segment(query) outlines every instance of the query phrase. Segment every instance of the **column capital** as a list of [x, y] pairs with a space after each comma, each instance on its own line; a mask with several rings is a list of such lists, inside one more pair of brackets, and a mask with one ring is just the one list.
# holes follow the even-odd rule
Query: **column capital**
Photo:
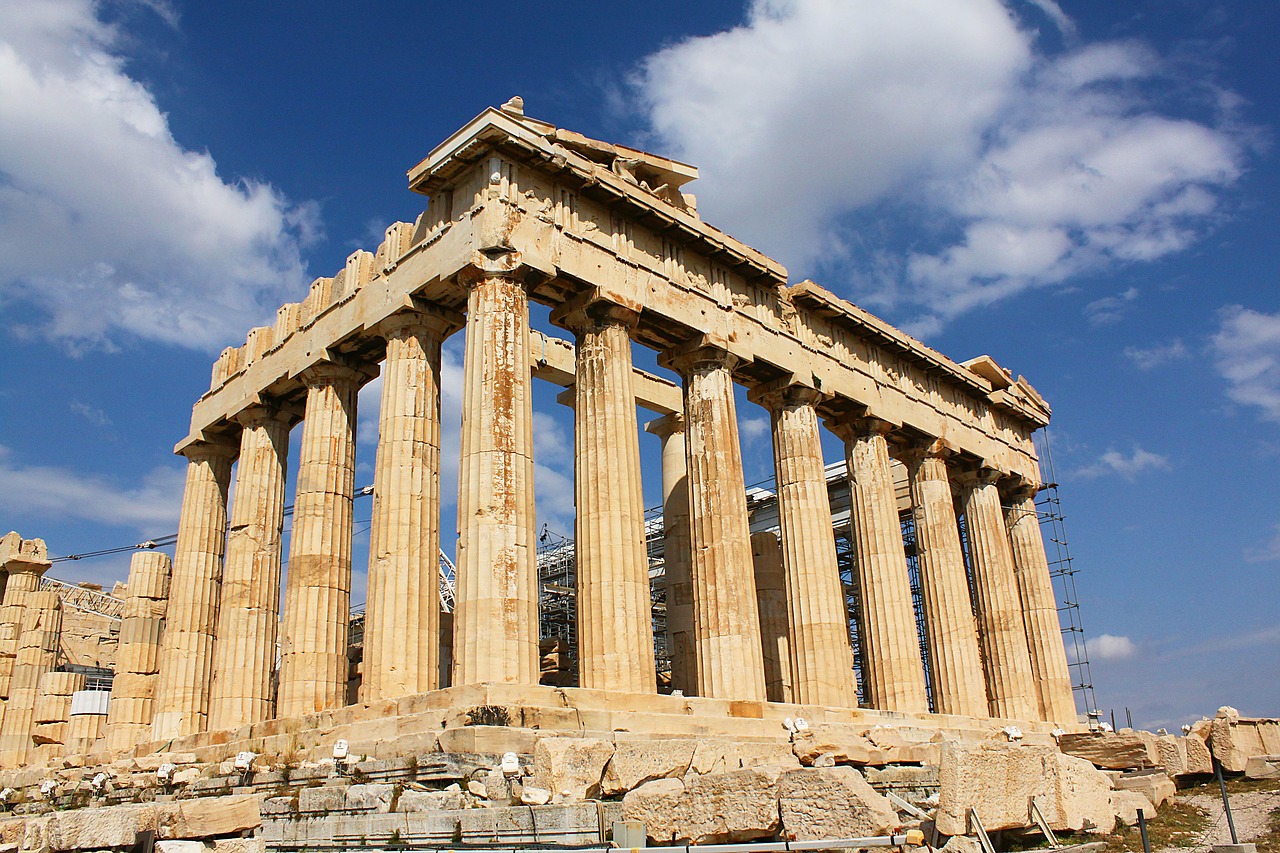
[[846, 442], [851, 442], [857, 439], [878, 435], [887, 438], [896, 428], [895, 424], [875, 417], [851, 413], [825, 419], [828, 429]]
[[964, 488], [971, 488], [996, 484], [1005, 476], [1003, 472], [991, 467], [981, 466], [973, 468], [962, 469], [956, 473], [955, 478]]
[[552, 322], [562, 326], [580, 335], [586, 332], [602, 329], [611, 326], [622, 326], [630, 333], [638, 323], [640, 315], [639, 309], [624, 305], [595, 293], [584, 298], [570, 301], [553, 311], [550, 318]]
[[46, 544], [43, 539], [23, 539], [15, 530], [0, 538], [0, 567], [10, 573], [31, 572], [42, 575], [51, 565]]
[[484, 252], [480, 251], [473, 252], [471, 262], [457, 273], [457, 281], [469, 290], [489, 279], [502, 278], [523, 283], [523, 272], [526, 267], [523, 263], [521, 253], [513, 250]]
[[684, 344], [659, 354], [659, 364], [685, 376], [702, 368], [722, 368], [730, 371], [746, 360], [728, 351], [725, 347], [707, 341], [701, 336]]
[[760, 384], [748, 390], [747, 399], [772, 411], [776, 411], [789, 407], [806, 405], [814, 406], [828, 398], [828, 395], [814, 387], [800, 382], [794, 377], [788, 377]]
[[298, 376], [308, 389], [339, 384], [345, 382], [357, 382], [365, 374], [349, 366], [330, 361], [322, 361], [302, 370]]
[[238, 447], [221, 441], [200, 440], [193, 442], [178, 452], [190, 462], [196, 462], [223, 459], [234, 460], [238, 454]]
[[295, 422], [298, 418], [297, 411], [273, 402], [264, 401], [247, 406], [239, 412], [229, 418], [245, 428], [250, 428], [267, 425], [272, 421], [277, 421], [288, 426]]
[[658, 437], [663, 440], [674, 434], [684, 433], [685, 429], [685, 418], [683, 412], [675, 412], [647, 422], [644, 427], [645, 431]]
[[401, 310], [377, 323], [371, 331], [389, 341], [419, 335], [432, 335], [442, 340], [463, 327], [465, 323], [465, 314], [441, 305], [429, 304], [414, 299], [414, 305]]
[[931, 437], [925, 437], [916, 440], [903, 442], [898, 449], [897, 458], [905, 464], [920, 461], [926, 459], [937, 459], [946, 460], [956, 455], [958, 451], [945, 440]]

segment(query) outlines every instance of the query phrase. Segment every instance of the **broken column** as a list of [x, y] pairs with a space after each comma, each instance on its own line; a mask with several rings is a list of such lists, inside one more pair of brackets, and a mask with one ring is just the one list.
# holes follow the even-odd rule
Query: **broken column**
[[1034, 499], [1037, 489], [1031, 485], [1024, 485], [1012, 491], [1006, 511], [1006, 519], [1029, 651], [1032, 675], [1037, 690], [1040, 719], [1064, 725], [1078, 721], [1055, 596]]
[[271, 405], [251, 405], [235, 417], [242, 427], [239, 455], [222, 582], [208, 721], [209, 730], [226, 730], [273, 718], [275, 705], [272, 688], [276, 662], [280, 607], [281, 550], [290, 418]]
[[30, 594], [38, 590], [41, 577], [50, 566], [45, 541], [38, 539], [25, 540], [16, 532], [10, 532], [0, 539], [0, 565], [5, 577], [3, 604], [0, 608], [0, 699], [8, 699], [25, 605]]
[[361, 696], [363, 702], [415, 694], [439, 688], [440, 626], [439, 564], [440, 522], [440, 381], [442, 341], [462, 324], [461, 317], [441, 310], [399, 312], [377, 327], [386, 342], [372, 515]]
[[127, 586], [128, 595], [123, 614], [106, 729], [107, 749], [120, 752], [151, 739], [155, 689], [160, 665], [160, 650], [163, 637], [172, 566], [169, 556], [161, 552], [149, 551], [133, 555]]
[[866, 705], [879, 709], [909, 712], [928, 712], [923, 669], [887, 441], [890, 425], [874, 418], [856, 418], [833, 425], [833, 431], [845, 439], [851, 498], [851, 515], [860, 608], [859, 635], [861, 646]]
[[347, 366], [326, 361], [306, 369], [301, 376], [307, 391], [286, 585], [277, 716], [285, 719], [345, 705], [349, 665], [347, 656], [352, 558], [356, 407], [359, 373]]
[[767, 698], [772, 702], [794, 702], [792, 656], [789, 640], [786, 578], [783, 566], [783, 554], [778, 537], [770, 531], [752, 533], [751, 539]]
[[92, 689], [76, 691], [72, 697], [71, 712], [68, 723], [65, 750], [68, 755], [88, 754], [99, 747], [99, 738], [105, 733], [109, 710], [110, 695], [107, 691]]
[[751, 396], [771, 411], [778, 509], [789, 618], [792, 682], [790, 702], [840, 707], [857, 707], [844, 593], [839, 574], [816, 404], [824, 397], [818, 390], [786, 382], [779, 386], [754, 389]]
[[63, 603], [57, 593], [52, 591], [35, 591], [28, 595], [22, 623], [9, 696], [0, 728], [0, 766], [17, 767], [24, 764], [33, 747], [34, 714], [40, 680], [44, 674], [55, 668], [59, 650]]
[[663, 555], [666, 590], [666, 626], [671, 667], [671, 686], [687, 695], [695, 695], [697, 690], [697, 664], [694, 650], [692, 589], [690, 575], [691, 553], [687, 466], [683, 414], [675, 412], [649, 422], [645, 427], [646, 431], [659, 437], [662, 443], [661, 456], [663, 488]]
[[632, 384], [631, 332], [639, 314], [621, 306], [598, 302], [555, 318], [575, 331], [577, 338], [574, 396], [575, 426], [575, 472], [577, 601], [580, 687], [634, 693], [656, 693], [654, 649], [635, 396]]
[[1038, 704], [1017, 588], [1012, 551], [996, 484], [1000, 473], [990, 469], [982, 469], [966, 478], [964, 504], [980, 642], [982, 649], [991, 716], [1021, 720], [1038, 719]]
[[925, 618], [934, 708], [935, 713], [983, 717], [988, 715], [985, 681], [951, 485], [946, 462], [948, 449], [938, 441], [911, 448], [903, 460], [908, 468], [915, 526], [916, 549]]
[[196, 442], [181, 451], [188, 461], [186, 481], [173, 564], [171, 595], [166, 614], [167, 622], [160, 655], [160, 670], [155, 689], [153, 739], [166, 740], [205, 730], [225, 543], [227, 496], [235, 450], [229, 446], [207, 442]]
[[67, 737], [67, 726], [71, 712], [73, 693], [84, 688], [85, 678], [83, 674], [67, 672], [49, 671], [42, 675], [39, 682], [33, 716], [32, 742], [36, 747], [45, 749], [50, 757], [62, 754]]
[[469, 271], [463, 278], [469, 289], [466, 332], [458, 516], [457, 582], [454, 618], [454, 685], [496, 682], [537, 684], [539, 672], [536, 543], [533, 468], [532, 408], [527, 294], [517, 272], [500, 268], [500, 261], [489, 260], [490, 269]]
[[752, 566], [750, 537], [732, 371], [739, 358], [715, 346], [697, 346], [664, 354], [662, 363], [681, 374], [684, 381], [684, 411], [690, 504], [693, 604], [699, 695], [714, 698], [762, 701], [766, 699], [762, 654]]

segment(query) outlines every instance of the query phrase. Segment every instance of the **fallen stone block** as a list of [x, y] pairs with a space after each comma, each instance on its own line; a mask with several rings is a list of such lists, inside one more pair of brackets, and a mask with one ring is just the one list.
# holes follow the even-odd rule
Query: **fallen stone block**
[[1058, 746], [1063, 753], [1087, 760], [1097, 768], [1121, 770], [1154, 766], [1146, 741], [1137, 733], [1131, 731], [1127, 733], [1090, 732], [1061, 735], [1058, 739]]
[[184, 800], [177, 804], [176, 819], [161, 825], [159, 834], [161, 838], [205, 838], [236, 833], [256, 828], [262, 824], [257, 796], [229, 796], [224, 797]]
[[298, 810], [303, 813], [327, 813], [341, 811], [346, 807], [346, 785], [341, 786], [323, 786], [304, 788], [299, 792], [298, 803]]
[[390, 811], [391, 800], [394, 792], [394, 786], [387, 784], [353, 784], [345, 788], [344, 807], [349, 810], [362, 810], [386, 813]]
[[402, 792], [397, 802], [397, 810], [406, 813], [455, 810], [465, 808], [465, 797], [461, 791], [414, 791], [408, 790]]
[[1187, 756], [1187, 774], [1200, 775], [1213, 773], [1212, 757], [1205, 740], [1194, 732], [1184, 739]]
[[157, 853], [206, 853], [206, 849], [203, 841], [183, 840], [160, 840], [155, 842], [154, 849]]
[[779, 830], [778, 782], [784, 768], [761, 766], [705, 776], [690, 776], [687, 780], [663, 779], [647, 783], [627, 794], [623, 800], [623, 819], [643, 821], [649, 838], [659, 844], [712, 844], [737, 842], [773, 836]]
[[227, 839], [214, 839], [212, 843], [214, 853], [266, 853], [266, 841], [261, 838], [229, 838]]
[[1258, 756], [1252, 756], [1246, 761], [1245, 776], [1250, 779], [1261, 780], [1280, 779], [1280, 755], [1262, 755]]
[[53, 851], [96, 850], [111, 847], [132, 846], [139, 830], [154, 827], [155, 809], [121, 806], [95, 809], [76, 809], [58, 812], [50, 816], [45, 831], [44, 843]]
[[689, 770], [697, 743], [689, 738], [651, 741], [623, 741], [616, 743], [601, 783], [601, 795], [612, 796], [625, 793], [645, 783], [663, 778], [680, 778]]
[[826, 724], [813, 724], [810, 728], [794, 735], [792, 747], [793, 752], [803, 766], [813, 766], [819, 756], [830, 755], [835, 764], [864, 766], [887, 764], [886, 754], [867, 738]]
[[1176, 794], [1176, 786], [1172, 779], [1164, 773], [1158, 772], [1127, 775], [1123, 776], [1116, 782], [1116, 789], [1123, 791], [1135, 791], [1142, 794], [1153, 806], [1160, 807]]
[[534, 750], [534, 763], [533, 785], [552, 791], [557, 800], [568, 801], [584, 800], [599, 796], [604, 769], [615, 751], [611, 742], [590, 738], [572, 738], [552, 737], [539, 739]]
[[783, 829], [788, 840], [820, 840], [826, 838], [860, 837], [887, 834], [898, 826], [898, 817], [889, 800], [875, 791], [858, 771], [851, 767], [834, 767], [821, 769], [811, 768], [788, 771], [780, 777], [778, 785], [779, 807]]
[[1163, 767], [1166, 773], [1171, 777], [1187, 775], [1188, 769], [1186, 739], [1170, 735], [1161, 735], [1156, 737], [1157, 749], [1160, 757], [1157, 765]]
[[1117, 820], [1127, 826], [1137, 825], [1137, 810], [1142, 810], [1146, 819], [1155, 816], [1157, 810], [1141, 792], [1129, 790], [1117, 790], [1109, 793], [1109, 800]]

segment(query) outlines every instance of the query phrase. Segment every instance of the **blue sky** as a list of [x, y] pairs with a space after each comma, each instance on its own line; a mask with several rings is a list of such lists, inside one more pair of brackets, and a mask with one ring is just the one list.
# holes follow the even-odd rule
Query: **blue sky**
[[[528, 114], [599, 138], [628, 143], [697, 163], [703, 176], [691, 186], [704, 218], [783, 261], [796, 281], [809, 277], [912, 332], [959, 361], [986, 352], [1033, 383], [1055, 407], [1051, 437], [1101, 706], [1132, 709], [1139, 725], [1175, 725], [1228, 703], [1252, 714], [1280, 714], [1280, 293], [1277, 289], [1277, 6], [1262, 0], [1139, 0], [1123, 4], [1061, 0], [817, 0], [620, 4], [381, 4], [375, 13], [350, 3], [9, 0], [0, 11], [0, 528], [42, 537], [61, 555], [140, 541], [174, 531], [184, 467], [171, 453], [217, 354], [360, 247], [373, 249], [389, 221], [414, 219], [423, 201], [405, 189], [405, 170], [481, 109], [522, 94]], [[537, 391], [540, 524], [572, 532], [572, 425], [550, 388]], [[741, 401], [748, 482], [772, 471], [765, 413]], [[456, 445], [461, 339], [446, 346], [446, 458]], [[57, 576], [110, 583], [127, 572], [127, 556], [57, 564]], [[377, 384], [364, 392], [358, 483], [372, 482]], [[658, 504], [657, 439], [644, 438], [645, 499]], [[454, 473], [445, 471], [447, 541], [453, 526]], [[358, 549], [355, 601], [364, 598]]]

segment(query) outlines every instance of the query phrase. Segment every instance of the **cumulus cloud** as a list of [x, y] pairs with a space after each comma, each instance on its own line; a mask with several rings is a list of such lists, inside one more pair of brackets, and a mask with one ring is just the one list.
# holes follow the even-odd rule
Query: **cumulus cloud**
[[[870, 271], [854, 282], [857, 298], [913, 317], [909, 325], [926, 335], [956, 316], [1028, 290], [1115, 265], [1158, 258], [1188, 246], [1213, 222], [1221, 193], [1241, 173], [1243, 154], [1235, 138], [1220, 128], [1157, 111], [1144, 96], [1171, 72], [1140, 43], [1118, 42], [1076, 45], [1050, 54], [1017, 15], [1029, 6], [996, 0], [888, 0], [875, 4], [816, 0], [754, 0], [742, 25], [715, 35], [684, 40], [647, 58], [635, 80], [657, 144], [703, 168], [696, 186], [706, 218], [796, 266], [817, 271], [852, 258]], [[1074, 29], [1056, 2], [1031, 2], [1069, 37]]]
[[1211, 339], [1211, 353], [1217, 370], [1227, 382], [1227, 396], [1240, 405], [1259, 408], [1265, 420], [1280, 421], [1280, 313], [1268, 314], [1232, 304], [1220, 310], [1218, 329]]
[[1100, 456], [1097, 461], [1076, 471], [1074, 476], [1086, 478], [1093, 478], [1110, 475], [1118, 475], [1126, 479], [1132, 479], [1138, 474], [1153, 470], [1166, 470], [1170, 468], [1169, 458], [1135, 446], [1133, 450], [1128, 454], [1115, 450], [1109, 450]]
[[[272, 317], [276, 307], [306, 284], [299, 245], [315, 235], [315, 205], [291, 203], [267, 184], [221, 177], [209, 152], [186, 149], [173, 137], [166, 117], [145, 84], [126, 74], [122, 32], [102, 21], [94, 0], [13, 0], [0, 5], [0, 222], [0, 301], [12, 330], [59, 340], [76, 349], [111, 346], [131, 337], [207, 349], [241, 340], [245, 329]], [[169, 4], [153, 2], [150, 7], [162, 13]]]
[[1090, 654], [1102, 660], [1118, 660], [1132, 657], [1137, 651], [1136, 646], [1129, 637], [1106, 634], [1102, 634], [1090, 641]]
[[1161, 344], [1146, 348], [1142, 348], [1131, 346], [1125, 348], [1124, 355], [1140, 370], [1147, 371], [1174, 361], [1189, 358], [1190, 352], [1181, 339], [1176, 339], [1166, 344]]
[[185, 480], [184, 468], [176, 465], [154, 468], [133, 485], [123, 485], [112, 479], [53, 466], [26, 466], [14, 462], [8, 449], [0, 446], [0, 510], [13, 517], [73, 519], [132, 527], [145, 536], [165, 535], [176, 530]]

